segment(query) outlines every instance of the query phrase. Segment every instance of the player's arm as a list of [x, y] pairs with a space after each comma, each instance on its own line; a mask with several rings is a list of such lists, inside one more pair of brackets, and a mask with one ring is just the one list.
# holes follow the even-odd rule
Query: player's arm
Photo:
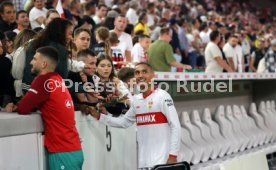
[[173, 101], [171, 97], [168, 93], [165, 93], [163, 98], [162, 105], [162, 111], [165, 115], [167, 118], [168, 123], [170, 128], [171, 135], [170, 136], [170, 146], [169, 157], [167, 161], [167, 163], [175, 163], [177, 160], [177, 156], [180, 149], [181, 135], [181, 128], [177, 112], [174, 105]]
[[50, 93], [45, 90], [47, 89], [44, 89], [44, 85], [45, 81], [39, 77], [36, 79], [35, 79], [30, 88], [26, 94], [20, 101], [17, 106], [17, 112], [20, 114], [26, 114], [30, 113], [33, 109], [37, 108], [40, 104], [47, 100], [50, 94]]
[[136, 121], [135, 113], [133, 105], [132, 105], [125, 115], [124, 115], [120, 117], [114, 117], [100, 113], [94, 108], [91, 108], [89, 111], [92, 116], [97, 119], [102, 123], [108, 126], [120, 128], [127, 128], [134, 124]]

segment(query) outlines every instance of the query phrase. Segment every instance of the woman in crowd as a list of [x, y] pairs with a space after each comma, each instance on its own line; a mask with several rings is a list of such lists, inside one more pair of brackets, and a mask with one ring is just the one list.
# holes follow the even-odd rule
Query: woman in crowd
[[111, 54], [111, 49], [109, 41], [109, 30], [105, 27], [99, 27], [96, 31], [95, 36], [96, 34], [96, 39], [97, 43], [94, 47], [94, 51], [96, 54], [97, 56], [100, 53], [104, 53], [110, 56]]
[[96, 64], [97, 70], [97, 75], [100, 79], [100, 80], [97, 86], [99, 90], [101, 96], [105, 98], [106, 102], [110, 102], [111, 97], [112, 98], [118, 98], [124, 101], [126, 105], [130, 105], [131, 101], [127, 99], [131, 99], [131, 94], [122, 81], [117, 78], [115, 74], [115, 70], [111, 60], [110, 56], [107, 55], [101, 52], [98, 56]]
[[143, 31], [143, 34], [148, 35], [149, 35], [149, 29], [147, 25], [148, 21], [148, 18], [147, 13], [141, 13], [138, 19], [138, 23], [136, 24], [134, 29], [134, 33], [137, 33], [139, 31]]
[[15, 32], [11, 31], [8, 31], [4, 33], [4, 37], [5, 37], [3, 41], [3, 46], [5, 50], [6, 54], [5, 56], [11, 60], [11, 62], [13, 61], [13, 57], [14, 45], [14, 41], [17, 34]]
[[25, 64], [26, 54], [26, 50], [31, 40], [35, 37], [37, 33], [35, 31], [28, 29], [24, 29], [23, 31], [18, 34], [14, 42], [14, 51], [12, 67], [12, 75], [15, 80], [14, 84], [16, 95], [16, 97], [20, 97], [23, 96], [22, 87], [22, 81]]
[[68, 70], [71, 70], [76, 72], [81, 71], [84, 67], [85, 69], [85, 65], [83, 62], [79, 62], [75, 60], [69, 59], [72, 57], [69, 57], [68, 48], [67, 48], [72, 41], [73, 39], [72, 35], [74, 27], [72, 23], [68, 20], [63, 19], [59, 18], [55, 18], [52, 22], [50, 22], [46, 28], [34, 39], [28, 47], [26, 51], [26, 59], [23, 77], [23, 90], [28, 90], [32, 81], [34, 77], [32, 76], [31, 69], [32, 67], [30, 63], [36, 51], [39, 47], [45, 46], [49, 46], [53, 47], [58, 51], [59, 55], [59, 62], [56, 68], [56, 72], [60, 74], [64, 79], [67, 78], [68, 74]]

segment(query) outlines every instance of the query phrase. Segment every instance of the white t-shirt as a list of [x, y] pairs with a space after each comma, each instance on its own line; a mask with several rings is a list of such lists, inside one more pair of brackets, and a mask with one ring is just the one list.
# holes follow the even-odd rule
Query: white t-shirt
[[37, 27], [41, 27], [41, 25], [36, 21], [35, 20], [40, 17], [42, 16], [46, 18], [46, 15], [48, 10], [46, 8], [40, 9], [39, 9], [35, 7], [33, 7], [30, 12], [29, 15], [30, 22], [32, 29], [36, 28]]
[[[243, 49], [242, 48], [239, 44], [235, 47], [236, 59], [234, 62], [235, 66], [235, 69], [238, 69], [239, 64], [241, 66], [243, 65]], [[239, 67], [239, 72], [242, 72], [242, 68], [243, 67]]]
[[151, 14], [146, 15], [148, 16], [148, 22], [147, 23], [148, 27], [149, 27], [153, 26], [155, 22], [154, 21], [155, 16]]
[[140, 43], [136, 43], [132, 49], [131, 52], [132, 61], [133, 63], [142, 62], [146, 62], [145, 53], [143, 48]]
[[215, 43], [211, 42], [209, 42], [206, 47], [205, 52], [206, 68], [205, 72], [214, 72], [221, 73], [223, 71], [223, 67], [220, 66], [215, 59], [217, 57], [223, 58], [222, 55], [222, 54], [219, 48]]
[[100, 24], [101, 22], [101, 20], [96, 14], [93, 18], [93, 19], [96, 24]]
[[210, 37], [209, 39], [208, 31], [207, 33], [203, 31], [201, 31], [199, 35], [203, 43], [206, 44], [210, 42]]
[[229, 43], [226, 43], [223, 48], [223, 52], [225, 53], [226, 58], [233, 58], [234, 61], [236, 57], [235, 47], [234, 49]]
[[126, 50], [127, 51], [131, 52], [132, 48], [133, 48], [133, 44], [132, 39], [130, 35], [124, 32], [122, 33], [121, 34], [119, 38], [118, 37], [119, 41], [120, 41], [118, 46], [120, 47], [123, 53], [124, 55]]
[[135, 10], [131, 8], [129, 8], [126, 14], [126, 16], [130, 24], [135, 25], [136, 24], [138, 20], [138, 16]]
[[195, 50], [192, 46], [192, 42], [196, 41], [195, 40], [194, 36], [191, 34], [187, 34], [186, 36], [188, 40], [189, 46], [189, 50], [188, 51], [189, 53], [195, 51]]

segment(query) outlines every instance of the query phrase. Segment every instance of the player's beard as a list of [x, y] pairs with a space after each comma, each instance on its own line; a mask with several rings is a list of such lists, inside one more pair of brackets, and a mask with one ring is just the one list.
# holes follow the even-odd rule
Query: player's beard
[[40, 70], [36, 68], [32, 68], [31, 72], [33, 76], [36, 76], [40, 74]]

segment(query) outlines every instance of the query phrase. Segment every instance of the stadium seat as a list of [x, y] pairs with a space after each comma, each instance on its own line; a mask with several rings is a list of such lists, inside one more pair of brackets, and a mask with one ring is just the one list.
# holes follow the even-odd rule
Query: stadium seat
[[257, 136], [251, 133], [250, 132], [247, 128], [247, 122], [248, 124], [247, 120], [244, 119], [241, 112], [240, 107], [236, 105], [233, 105], [233, 117], [239, 125], [240, 127], [240, 129], [243, 135], [248, 139], [248, 143], [247, 147], [248, 149], [253, 147], [254, 144], [258, 145], [258, 141]]
[[231, 154], [230, 146], [230, 142], [224, 138], [221, 134], [219, 130], [219, 127], [217, 123], [212, 120], [210, 110], [207, 108], [205, 108], [201, 117], [203, 123], [205, 124], [209, 127], [212, 138], [213, 138], [221, 144], [221, 151], [219, 155], [219, 157], [223, 157], [226, 153], [227, 155]]
[[271, 102], [271, 107], [274, 114], [276, 117], [276, 113], [275, 102], [273, 99]]
[[266, 105], [267, 104], [263, 101], [261, 101], [259, 105], [258, 111], [264, 119], [264, 120], [266, 127], [267, 127], [274, 133], [274, 137], [276, 134], [275, 122], [273, 122], [272, 116], [268, 111]]
[[217, 158], [220, 152], [221, 152], [221, 148], [219, 143], [211, 136], [209, 127], [201, 122], [201, 120], [199, 114], [197, 110], [194, 110], [191, 115], [191, 121], [194, 125], [200, 129], [201, 135], [203, 138], [205, 142], [205, 145], [207, 145], [211, 147], [212, 149], [211, 159], [213, 159]]
[[226, 107], [225, 117], [229, 120], [227, 121], [231, 122], [233, 130], [233, 134], [237, 141], [238, 141], [239, 145], [239, 149], [240, 151], [244, 151], [248, 143], [248, 142], [245, 138], [243, 134], [242, 134], [240, 130], [240, 126], [238, 122], [233, 118], [233, 111], [231, 106], [229, 105], [227, 106]]
[[253, 145], [253, 147], [257, 147], [259, 145], [263, 145], [266, 139], [266, 135], [264, 131], [258, 128], [253, 118], [248, 116], [247, 112], [244, 106], [242, 104], [240, 107], [241, 110], [241, 114], [246, 123], [245, 123], [247, 131], [253, 135], [255, 136], [255, 141]]
[[182, 112], [182, 117], [184, 120], [184, 122], [183, 127], [187, 129], [190, 135], [192, 140], [197, 143], [198, 146], [196, 147], [200, 147], [204, 148], [203, 153], [201, 159], [203, 162], [207, 161], [210, 157], [212, 150], [210, 147], [205, 145], [205, 142], [202, 137], [199, 129], [190, 122], [190, 120], [189, 116], [187, 112]]
[[276, 123], [275, 125], [276, 120], [276, 116], [274, 110], [272, 108], [272, 102], [270, 101], [266, 101], [265, 105], [266, 103], [266, 109], [269, 116], [271, 118], [270, 121], [273, 126], [274, 130], [276, 130]]
[[[192, 153], [193, 151], [192, 157], [190, 162], [194, 163], [192, 164], [197, 164], [201, 161], [202, 155], [203, 157], [204, 148], [196, 142], [192, 140], [190, 134], [187, 129], [184, 128], [185, 121], [188, 121], [188, 119], [185, 119], [183, 112], [181, 116], [180, 122], [182, 126], [181, 133], [181, 143], [184, 144], [183, 147], [184, 150], [186, 146], [191, 149]], [[185, 159], [189, 160], [188, 156], [189, 157], [190, 157], [189, 155], [185, 155], [185, 151], [180, 155], [184, 154], [182, 159], [185, 160]]]
[[215, 113], [214, 119], [218, 124], [220, 128], [220, 131], [223, 137], [227, 139], [226, 140], [230, 141], [230, 149], [232, 153], [237, 153], [240, 147], [240, 145], [236, 139], [236, 138], [233, 134], [233, 129], [232, 125], [225, 117], [225, 113], [224, 106], [220, 105], [217, 109]]
[[[177, 158], [179, 162], [180, 161], [185, 161], [190, 163], [191, 161], [193, 164], [192, 159], [194, 154], [190, 147], [186, 145], [183, 141], [187, 140], [187, 138], [185, 138], [185, 134], [184, 136], [182, 132], [181, 133], [181, 142], [180, 151]], [[181, 128], [185, 130], [187, 129]]]
[[270, 129], [265, 125], [264, 118], [257, 112], [257, 108], [255, 103], [251, 103], [249, 110], [249, 115], [254, 119], [256, 124], [257, 124], [258, 128], [262, 129], [266, 134], [266, 140], [265, 142], [266, 144], [274, 140], [274, 135]]

